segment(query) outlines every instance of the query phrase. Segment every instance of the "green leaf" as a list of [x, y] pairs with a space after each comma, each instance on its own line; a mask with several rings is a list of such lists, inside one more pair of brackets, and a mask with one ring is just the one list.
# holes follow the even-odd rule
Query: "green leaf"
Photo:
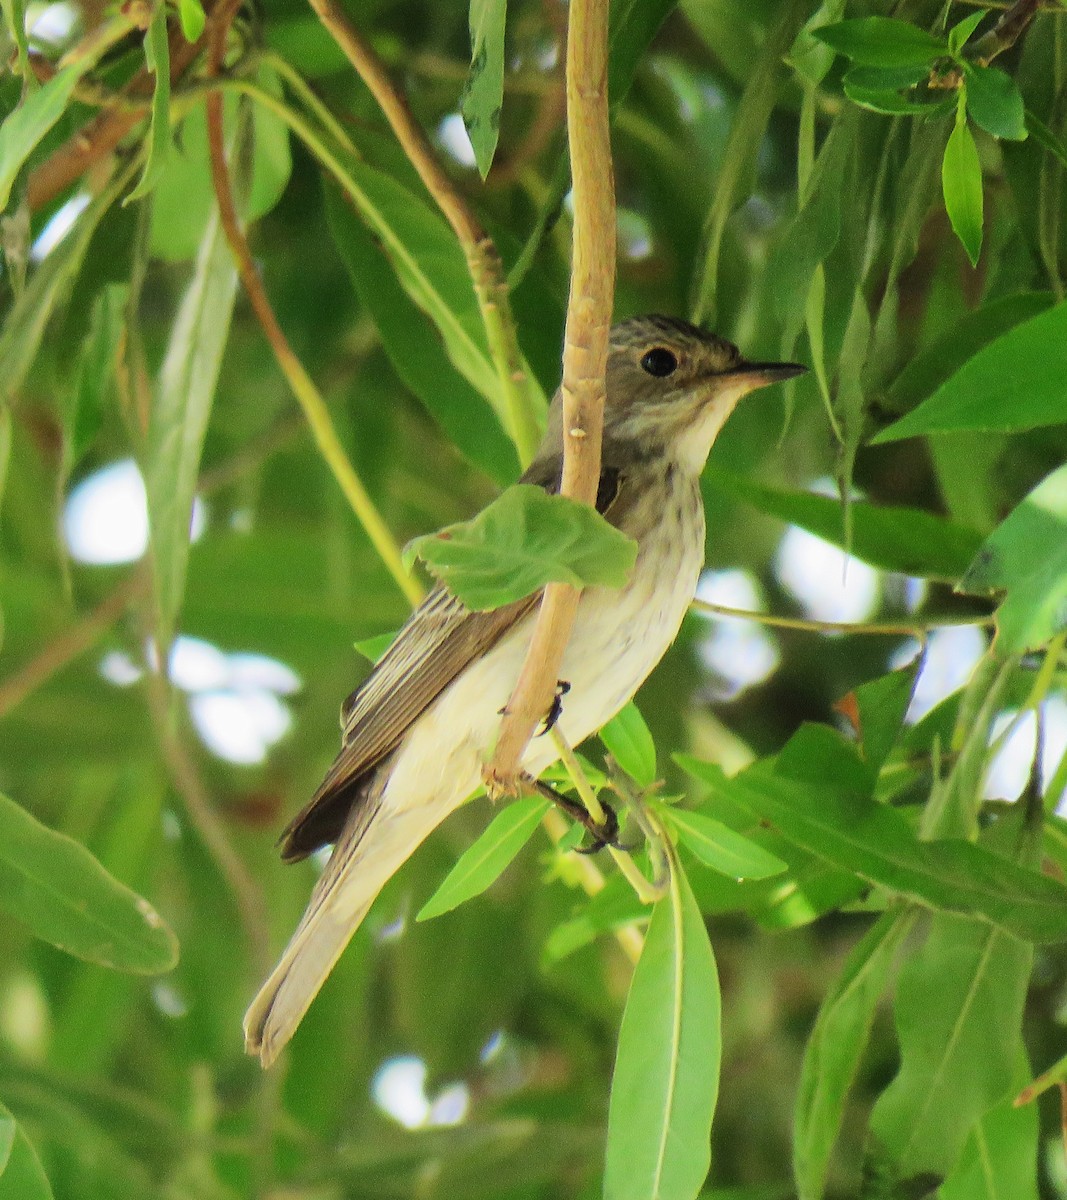
[[939, 914], [933, 918], [928, 938], [920, 951], [910, 955], [900, 974], [895, 1007], [901, 1059], [899, 1072], [877, 1101], [870, 1122], [879, 1162], [890, 1165], [893, 1178], [903, 1179], [925, 1173], [943, 1176], [952, 1170], [975, 1123], [1010, 1090], [1021, 1046], [1020, 1027], [1033, 954], [1032, 948], [1001, 931], [962, 916]]
[[372, 636], [354, 643], [354, 648], [371, 663], [375, 665], [396, 638], [399, 630], [394, 630], [389, 632]]
[[849, 540], [842, 504], [834, 498], [806, 492], [792, 492], [770, 488], [716, 466], [705, 471], [704, 480], [723, 495], [740, 499], [770, 515], [799, 526], [876, 567], [915, 576], [956, 581], [970, 563], [981, 541], [978, 533], [956, 523], [918, 509], [882, 507], [856, 500], [849, 506], [852, 526]]
[[502, 874], [533, 835], [550, 804], [537, 794], [518, 800], [497, 813], [483, 833], [462, 855], [446, 878], [417, 914], [416, 921], [424, 921], [450, 911], [466, 901], [484, 892]]
[[634, 971], [621, 1026], [610, 1098], [604, 1188], [605, 1200], [694, 1200], [704, 1184], [710, 1164], [710, 1130], [717, 1097], [721, 1051], [719, 987], [715, 961], [704, 923], [686, 876], [674, 860], [671, 870], [670, 893], [655, 905], [641, 957]]
[[861, 65], [888, 68], [932, 63], [947, 52], [946, 42], [909, 23], [889, 18], [872, 16], [847, 20], [813, 30], [813, 35], [839, 53]]
[[154, 974], [170, 970], [177, 962], [178, 946], [173, 934], [149, 903], [109, 875], [87, 849], [63, 834], [49, 830], [13, 801], [0, 794], [0, 907], [38, 937], [75, 956], [108, 967], [140, 974]]
[[492, 164], [498, 140], [503, 94], [506, 0], [470, 0], [469, 20], [472, 51], [471, 63], [461, 103], [461, 110], [480, 174], [485, 178]]
[[456, 370], [432, 324], [401, 286], [392, 267], [338, 187], [329, 183], [325, 189], [325, 204], [331, 232], [361, 303], [367, 308], [378, 329], [385, 350], [398, 375], [466, 457], [503, 487], [512, 482], [518, 473], [518, 462], [513, 444], [487, 400]]
[[600, 739], [623, 771], [643, 787], [649, 787], [656, 780], [656, 751], [652, 735], [635, 703], [631, 701], [598, 732]]
[[663, 810], [664, 819], [677, 831], [682, 843], [703, 863], [723, 875], [737, 879], [764, 879], [787, 871], [787, 864], [762, 847], [719, 821], [700, 813], [671, 807]]
[[953, 130], [949, 138], [942, 163], [942, 185], [946, 210], [953, 228], [968, 255], [972, 265], [976, 265], [980, 254], [983, 234], [983, 202], [981, 166], [976, 146], [961, 103]]
[[1024, 102], [1017, 84], [1007, 73], [995, 68], [967, 64], [965, 70], [967, 111], [978, 125], [994, 136], [1012, 140], [1024, 140], [1027, 135]]
[[[36, 1151], [23, 1130], [15, 1121], [8, 1109], [0, 1102], [0, 1200], [53, 1200], [53, 1193]], [[7, 1145], [7, 1154], [1, 1152], [5, 1141]]]
[[1043, 480], [1003, 521], [982, 546], [959, 586], [960, 591], [979, 593], [1004, 589], [1007, 593], [996, 614], [999, 644], [1007, 654], [1040, 647], [1067, 626], [1067, 466], [1061, 467]]
[[70, 473], [95, 441], [111, 398], [111, 390], [116, 368], [120, 340], [124, 334], [128, 288], [125, 284], [110, 284], [100, 292], [93, 307], [89, 328], [80, 356], [72, 387], [64, 407], [64, 445], [62, 479], [64, 485]]
[[630, 89], [639, 61], [667, 16], [676, 6], [678, 0], [611, 0], [609, 15], [608, 96], [613, 110], [620, 104]]
[[799, 1200], [822, 1200], [831, 1154], [841, 1127], [847, 1097], [869, 1039], [878, 1003], [887, 986], [897, 950], [914, 923], [911, 913], [884, 913], [855, 946], [824, 997], [804, 1054], [794, 1118], [793, 1168]]
[[160, 1], [154, 12], [145, 36], [144, 45], [147, 67], [155, 79], [151, 113], [148, 156], [139, 182], [123, 201], [125, 205], [150, 193], [162, 177], [170, 144], [170, 63], [166, 5]]
[[144, 468], [159, 641], [161, 647], [169, 646], [185, 587], [191, 517], [203, 444], [227, 339], [236, 293], [237, 277], [233, 259], [216, 215], [207, 226], [193, 277], [177, 314], [153, 398]]
[[946, 110], [952, 106], [951, 99], [932, 102], [910, 100], [893, 90], [880, 90], [863, 86], [853, 78], [852, 71], [842, 81], [845, 94], [859, 106], [884, 115], [920, 115], [929, 116]]
[[15, 42], [17, 54], [17, 72], [28, 90], [36, 90], [40, 85], [30, 63], [28, 41], [26, 31], [26, 14], [24, 0], [0, 0], [0, 5], [6, 25]]
[[446, 527], [436, 533], [416, 538], [405, 547], [404, 556], [408, 564], [420, 556], [432, 573], [469, 608], [479, 611], [495, 608], [529, 595], [550, 582], [565, 582], [579, 587], [594, 586], [623, 587], [636, 559], [636, 543], [614, 528], [591, 507], [544, 491], [535, 485], [521, 484], [508, 489], [472, 520]]
[[[595, 896], [581, 906], [574, 917], [557, 925], [544, 942], [543, 957], [546, 963], [559, 961], [592, 942], [600, 935], [647, 919], [649, 910], [621, 875], [617, 873], [609, 876], [606, 884]], [[577, 830], [577, 842], [581, 841], [585, 831], [576, 823], [571, 830]], [[558, 848], [563, 849], [562, 840]]]
[[[959, 1160], [948, 1178], [939, 1189], [938, 1200], [1038, 1200], [1039, 1121], [1036, 1105], [1016, 1107], [1010, 1095], [984, 1113], [969, 1133]], [[1019, 1055], [1023, 1060], [1022, 1082], [1026, 1080], [1025, 1055]]]
[[179, 19], [186, 42], [195, 43], [202, 35], [206, 24], [206, 16], [200, 0], [179, 0]]
[[773, 774], [765, 762], [727, 780], [687, 758], [684, 768], [714, 784], [724, 795], [776, 829], [789, 842], [876, 885], [881, 886], [928, 907], [978, 917], [1010, 933], [1041, 944], [1067, 940], [1067, 888], [1048, 877], [1019, 866], [967, 840], [919, 841], [905, 819], [894, 810], [867, 798]]
[[962, 430], [1014, 432], [1064, 422], [1063, 380], [1067, 374], [1067, 302], [1063, 302], [1021, 322], [974, 354], [921, 405], [871, 439], [876, 444], [924, 434]]
[[80, 80], [94, 64], [94, 58], [90, 56], [78, 60], [62, 68], [45, 84], [28, 92], [21, 104], [0, 124], [0, 212], [7, 208], [12, 186], [23, 165], [41, 140], [64, 113]]
[[864, 760], [876, 770], [880, 769], [904, 727], [904, 721], [919, 671], [919, 659], [913, 664], [858, 686], [854, 692], [859, 723], [859, 735], [863, 749]]
[[954, 56], [958, 56], [966, 43], [987, 14], [987, 10], [980, 9], [959, 21], [948, 33], [948, 50]]

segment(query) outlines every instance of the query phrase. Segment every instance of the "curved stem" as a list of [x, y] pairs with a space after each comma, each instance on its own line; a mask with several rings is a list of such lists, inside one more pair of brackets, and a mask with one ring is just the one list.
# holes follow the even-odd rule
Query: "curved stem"
[[931, 630], [959, 626], [991, 627], [995, 621], [991, 615], [964, 617], [949, 617], [927, 621], [874, 623], [833, 622], [774, 615], [735, 608], [695, 598], [689, 603], [692, 610], [704, 614], [749, 620], [767, 626], [821, 633], [839, 633], [882, 636], [913, 636], [920, 639]]

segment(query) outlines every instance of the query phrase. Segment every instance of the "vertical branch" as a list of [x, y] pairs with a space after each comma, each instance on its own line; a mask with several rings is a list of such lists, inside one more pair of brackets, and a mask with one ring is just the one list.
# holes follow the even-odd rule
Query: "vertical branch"
[[[573, 259], [563, 360], [563, 452], [562, 495], [593, 505], [599, 483], [606, 369], [615, 275], [615, 208], [607, 97], [608, 0], [572, 0], [567, 42], [567, 123], [573, 179], [574, 213]], [[574, 622], [580, 592], [569, 585], [553, 584], [546, 587], [527, 656], [503, 718], [494, 759], [487, 772], [488, 782], [503, 789], [511, 786], [536, 723], [549, 711], [565, 647]]]
[[526, 375], [500, 257], [494, 244], [442, 166], [425, 133], [372, 47], [332, 0], [309, 0], [309, 3], [373, 95], [408, 158], [455, 233], [465, 255], [486, 332], [490, 353], [499, 376], [509, 432], [524, 466], [532, 458], [540, 438], [539, 415], [532, 410], [524, 383]]

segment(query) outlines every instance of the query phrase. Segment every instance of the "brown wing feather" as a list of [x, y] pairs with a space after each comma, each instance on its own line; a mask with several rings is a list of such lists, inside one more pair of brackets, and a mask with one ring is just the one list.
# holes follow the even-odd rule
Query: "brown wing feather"
[[[490, 612], [471, 612], [443, 587], [435, 587], [410, 617], [366, 680], [347, 700], [342, 711], [342, 749], [312, 798], [289, 824], [280, 839], [283, 859], [294, 862], [322, 846], [336, 841], [353, 805], [359, 805], [368, 781], [368, 774], [398, 743], [412, 724], [472, 660], [488, 651], [539, 602], [540, 592]], [[556, 460], [532, 465], [522, 480], [557, 491], [561, 464]], [[620, 471], [605, 467], [597, 497], [597, 509], [607, 516], [619, 492]]]

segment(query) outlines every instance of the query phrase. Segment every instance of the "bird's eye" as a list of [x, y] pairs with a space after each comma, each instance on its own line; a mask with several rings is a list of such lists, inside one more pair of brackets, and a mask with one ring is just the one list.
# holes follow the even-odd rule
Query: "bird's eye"
[[640, 360], [641, 367], [649, 374], [659, 379], [670, 375], [677, 369], [678, 363], [676, 355], [671, 351], [663, 347], [654, 347], [646, 352]]

